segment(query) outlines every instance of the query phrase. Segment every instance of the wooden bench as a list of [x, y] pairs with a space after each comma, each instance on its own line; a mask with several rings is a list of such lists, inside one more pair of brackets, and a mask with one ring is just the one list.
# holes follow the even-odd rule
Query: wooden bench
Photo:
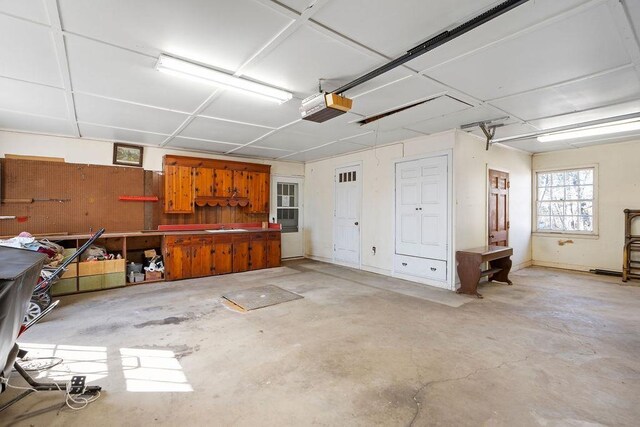
[[[456, 252], [457, 270], [461, 285], [457, 292], [476, 296], [482, 299], [482, 295], [477, 292], [477, 287], [481, 277], [488, 276], [488, 281], [494, 281], [505, 282], [509, 285], [513, 285], [508, 276], [512, 263], [510, 257], [513, 253], [513, 249], [505, 246], [485, 246]], [[481, 270], [481, 265], [486, 262], [489, 262], [490, 268], [486, 270]]]

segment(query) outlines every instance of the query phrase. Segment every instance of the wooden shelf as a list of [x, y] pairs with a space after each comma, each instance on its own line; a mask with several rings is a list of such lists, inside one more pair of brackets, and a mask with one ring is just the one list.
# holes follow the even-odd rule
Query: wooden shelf
[[249, 203], [249, 198], [245, 197], [240, 197], [230, 198], [211, 196], [200, 196], [195, 198], [195, 205], [202, 207], [206, 205], [211, 206], [221, 206], [223, 207], [230, 206], [234, 207], [237, 206], [246, 207]]

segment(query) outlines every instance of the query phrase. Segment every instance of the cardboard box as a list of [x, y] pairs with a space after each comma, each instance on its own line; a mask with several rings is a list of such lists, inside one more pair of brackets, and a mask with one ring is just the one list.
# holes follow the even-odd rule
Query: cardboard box
[[125, 272], [125, 259], [115, 259], [117, 260], [96, 261], [92, 261], [82, 262], [78, 264], [78, 276], [82, 277], [86, 276], [106, 274], [113, 273]]
[[60, 276], [60, 279], [64, 279], [77, 277], [78, 275], [78, 264], [74, 262], [67, 266], [65, 273]]
[[72, 278], [61, 279], [52, 285], [51, 292], [52, 296], [55, 296], [69, 294], [77, 292], [77, 279], [74, 277]]
[[152, 272], [148, 271], [146, 272], [145, 273], [145, 279], [146, 281], [151, 280], [161, 280], [162, 278], [162, 272], [158, 271], [154, 271]]

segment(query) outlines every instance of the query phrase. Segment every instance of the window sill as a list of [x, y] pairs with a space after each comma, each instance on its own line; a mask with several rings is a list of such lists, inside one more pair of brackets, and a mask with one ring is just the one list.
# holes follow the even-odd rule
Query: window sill
[[588, 239], [595, 240], [599, 239], [599, 234], [585, 234], [575, 233], [553, 232], [538, 232], [534, 231], [531, 236], [544, 237], [566, 238], [579, 239]]

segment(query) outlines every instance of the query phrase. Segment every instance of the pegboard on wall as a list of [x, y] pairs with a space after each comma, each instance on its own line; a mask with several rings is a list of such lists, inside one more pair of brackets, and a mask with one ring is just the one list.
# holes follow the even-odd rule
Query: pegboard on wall
[[118, 195], [144, 195], [144, 170], [140, 168], [118, 167], [39, 161], [7, 159], [1, 159], [1, 185], [0, 192], [2, 199], [71, 199], [65, 202], [45, 201], [35, 201], [31, 203], [1, 203], [0, 208], [0, 216], [26, 217], [25, 223], [14, 220], [0, 220], [0, 236], [15, 235], [22, 231], [27, 231], [34, 234], [55, 233], [84, 233], [104, 227], [108, 232], [135, 231], [144, 229], [145, 203], [123, 202], [118, 200]]

